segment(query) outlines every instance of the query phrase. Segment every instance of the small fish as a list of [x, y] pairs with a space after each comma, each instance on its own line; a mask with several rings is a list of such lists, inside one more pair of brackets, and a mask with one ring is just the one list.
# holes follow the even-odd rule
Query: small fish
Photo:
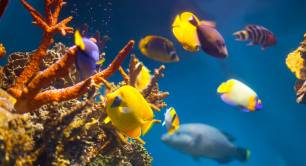
[[174, 62], [178, 62], [179, 60], [179, 58], [174, 47], [174, 46], [173, 42], [166, 38], [160, 36], [156, 36], [150, 35], [142, 39], [141, 40], [139, 44], [139, 48], [141, 52], [141, 53], [150, 58], [157, 61], [167, 63]]
[[202, 50], [208, 54], [217, 58], [226, 58], [228, 55], [228, 53], [224, 38], [223, 37], [216, 29], [215, 24], [211, 22], [203, 21], [200, 22], [196, 21], [195, 17], [192, 17], [190, 20], [191, 23], [197, 27], [197, 33], [201, 46]]
[[179, 124], [180, 124], [178, 116], [174, 108], [172, 107], [168, 109], [167, 110], [164, 116], [165, 116], [165, 117], [164, 121], [162, 125], [165, 126], [166, 126], [167, 129], [169, 134], [173, 134], [175, 131], [179, 129]]
[[140, 138], [141, 135], [145, 135], [155, 123], [160, 123], [160, 121], [154, 119], [154, 114], [149, 104], [142, 95], [137, 89], [128, 85], [126, 85], [121, 87], [117, 90], [113, 92], [106, 95], [106, 112], [108, 117], [105, 122], [111, 122], [117, 129], [119, 131], [124, 135], [134, 139], [138, 140], [143, 143], [145, 142]]
[[93, 39], [86, 38], [82, 37], [79, 31], [76, 31], [75, 34], [75, 45], [79, 48], [77, 54], [76, 62], [76, 66], [80, 74], [80, 79], [83, 80], [88, 78], [94, 74], [96, 73], [97, 68], [97, 64], [99, 60], [99, 49], [97, 45], [94, 41]]
[[164, 134], [161, 139], [164, 142], [170, 146], [182, 152], [192, 156], [195, 159], [204, 158], [208, 158], [216, 161], [221, 164], [226, 164], [235, 160], [239, 160], [241, 162], [246, 162], [250, 157], [250, 150], [244, 148], [238, 147], [234, 145], [235, 138], [228, 133], [222, 132], [214, 127], [204, 124], [193, 123], [191, 124], [182, 124], [179, 129], [172, 134]]
[[266, 28], [262, 26], [258, 25], [247, 25], [244, 30], [239, 31], [234, 33], [233, 35], [236, 37], [236, 40], [241, 41], [247, 41], [247, 40], [251, 41], [248, 45], [252, 46], [255, 45], [261, 45], [261, 46], [263, 50], [267, 48], [268, 47], [275, 45], [277, 41], [275, 35], [270, 31]]
[[258, 97], [255, 91], [254, 92], [251, 88], [239, 81], [234, 79], [231, 79], [223, 83], [218, 87], [217, 92], [221, 95], [221, 99], [227, 104], [240, 107], [243, 111], [248, 112], [253, 112], [262, 109], [262, 103], [260, 99]]
[[[143, 91], [146, 87], [147, 88], [151, 81], [151, 76], [150, 71], [147, 67], [143, 65], [143, 66], [141, 70], [136, 79], [135, 86], [135, 88], [139, 90], [139, 91]], [[141, 63], [139, 62], [136, 66], [136, 69]]]
[[1, 18], [8, 4], [9, 0], [0, 0], [0, 16]]
[[197, 27], [190, 23], [190, 19], [194, 17], [194, 21], [199, 22], [201, 22], [199, 20], [193, 13], [189, 12], [183, 12], [175, 17], [175, 19], [172, 25], [172, 31], [174, 35], [176, 38], [186, 51], [193, 52], [195, 52], [199, 51], [201, 47], [199, 39], [197, 33]]

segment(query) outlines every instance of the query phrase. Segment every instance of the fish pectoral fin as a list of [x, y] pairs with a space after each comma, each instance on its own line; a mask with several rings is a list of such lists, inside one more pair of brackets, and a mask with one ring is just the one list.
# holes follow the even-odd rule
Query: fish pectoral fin
[[156, 120], [155, 119], [148, 121], [144, 122], [141, 128], [141, 134], [143, 135], [147, 134], [147, 133], [151, 128], [153, 124], [157, 123], [161, 123], [161, 121], [160, 120]]
[[141, 135], [141, 130], [142, 132], [141, 128], [136, 128], [138, 129], [131, 130], [125, 133], [128, 135], [128, 136], [135, 139], [140, 137]]
[[146, 142], [142, 139], [139, 137], [137, 138], [135, 138], [135, 140], [142, 144], [146, 144]]
[[155, 111], [160, 112], [160, 108], [159, 108], [153, 104], [151, 103], [149, 103], [150, 107]]
[[236, 141], [236, 138], [230, 134], [226, 132], [222, 131], [222, 134], [226, 136], [229, 141], [232, 142]]

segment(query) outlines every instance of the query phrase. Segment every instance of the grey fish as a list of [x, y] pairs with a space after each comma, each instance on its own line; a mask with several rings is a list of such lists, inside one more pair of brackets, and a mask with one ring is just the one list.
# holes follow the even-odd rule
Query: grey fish
[[203, 124], [191, 123], [193, 124], [185, 124], [181, 125], [179, 129], [173, 134], [164, 134], [161, 139], [164, 142], [174, 148], [182, 152], [190, 155], [197, 159], [202, 157], [211, 159], [216, 161], [221, 164], [228, 163], [235, 160], [239, 160], [240, 162], [244, 162], [248, 160], [250, 156], [250, 152], [248, 149], [237, 147], [233, 144], [234, 138], [228, 134], [221, 131], [211, 126]]

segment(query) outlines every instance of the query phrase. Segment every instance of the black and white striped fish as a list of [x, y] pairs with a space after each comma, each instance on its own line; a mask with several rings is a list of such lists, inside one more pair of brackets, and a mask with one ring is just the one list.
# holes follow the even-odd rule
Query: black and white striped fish
[[262, 49], [272, 46], [276, 44], [276, 38], [274, 34], [266, 28], [262, 26], [258, 25], [247, 25], [244, 30], [239, 31], [234, 33], [233, 35], [236, 37], [236, 40], [243, 41], [247, 41], [247, 40], [251, 41], [248, 45], [252, 46], [253, 45], [261, 45]]

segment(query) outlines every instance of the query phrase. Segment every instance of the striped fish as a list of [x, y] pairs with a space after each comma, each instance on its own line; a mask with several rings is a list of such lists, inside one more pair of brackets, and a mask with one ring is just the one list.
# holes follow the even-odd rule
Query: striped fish
[[248, 45], [252, 46], [253, 45], [261, 45], [262, 49], [272, 46], [276, 44], [276, 38], [274, 34], [266, 28], [262, 26], [258, 25], [249, 25], [245, 27], [245, 29], [234, 33], [233, 35], [236, 37], [236, 40], [241, 41], [247, 41], [247, 40], [251, 41]]

